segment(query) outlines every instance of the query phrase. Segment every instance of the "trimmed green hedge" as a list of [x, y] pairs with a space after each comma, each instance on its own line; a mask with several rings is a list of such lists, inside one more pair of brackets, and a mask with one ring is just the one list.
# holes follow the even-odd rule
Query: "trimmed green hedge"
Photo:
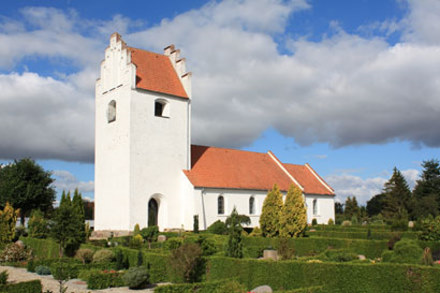
[[[320, 237], [305, 237], [303, 238], [292, 238], [288, 239], [290, 245], [294, 248], [296, 256], [311, 256], [319, 254], [330, 248], [339, 249], [344, 249], [355, 253], [364, 255], [368, 258], [375, 258], [380, 257], [383, 251], [384, 250], [388, 249], [386, 240], [373, 240], [351, 239], [328, 238]], [[261, 256], [261, 251], [269, 246], [275, 248], [278, 246], [278, 238], [248, 237], [244, 237], [245, 256], [247, 257], [256, 258]]]
[[[308, 235], [312, 237], [321, 237], [334, 238], [355, 239], [367, 239], [368, 230], [360, 232], [347, 231], [317, 231], [312, 232], [312, 231], [307, 232]], [[388, 240], [395, 235], [401, 235], [402, 238], [417, 239], [417, 234], [414, 232], [399, 232], [377, 231], [371, 230], [370, 239], [379, 240]]]
[[30, 281], [24, 282], [19, 283], [3, 285], [0, 285], [0, 292], [3, 293], [41, 293], [42, 291], [42, 285], [40, 281], [41, 280], [34, 280]]
[[233, 293], [243, 291], [241, 290], [233, 290], [232, 288], [236, 289], [242, 287], [237, 281], [231, 280], [216, 280], [218, 281], [203, 282], [199, 283], [183, 284], [177, 284], [160, 286], [155, 288], [154, 291], [156, 293], [194, 293], [192, 292], [203, 293], [224, 292]]
[[[371, 224], [369, 225], [354, 225], [350, 226], [334, 225], [318, 225], [310, 227], [308, 228], [310, 229], [314, 229], [318, 231], [330, 231], [349, 232], [360, 232], [365, 231], [366, 233], [369, 228], [373, 233], [374, 231], [381, 232], [391, 231], [391, 226], [389, 225], [381, 225]], [[309, 233], [309, 231], [306, 232]]]
[[247, 287], [251, 289], [261, 285], [268, 285], [277, 290], [288, 290], [314, 286], [324, 286], [322, 292], [434, 292], [440, 292], [440, 268], [414, 265], [386, 264], [328, 263], [320, 263], [289, 261], [282, 262], [242, 259], [236, 259], [221, 257], [212, 257], [209, 262], [209, 270], [206, 277], [210, 281], [230, 278], [234, 278]]
[[[169, 281], [168, 273], [167, 271], [169, 254], [164, 254], [150, 253], [148, 252], [142, 251], [143, 259], [143, 264], [148, 265], [150, 269], [149, 274], [150, 272], [150, 283], [157, 283], [162, 282]], [[139, 250], [122, 247], [118, 247], [117, 249], [120, 249], [125, 257], [127, 257], [130, 267], [137, 265], [138, 259], [138, 252]]]
[[94, 270], [90, 272], [90, 273], [87, 280], [88, 289], [103, 289], [113, 287], [121, 287], [125, 285], [123, 280], [122, 278], [123, 274], [115, 271], [98, 271]]
[[302, 288], [290, 290], [275, 291], [274, 293], [320, 293], [324, 292], [323, 286], [314, 286], [310, 287]]
[[50, 239], [41, 239], [26, 237], [21, 237], [20, 240], [22, 240], [25, 245], [31, 248], [32, 248], [32, 253], [34, 257], [39, 258], [55, 258], [59, 257], [59, 246], [54, 240]]

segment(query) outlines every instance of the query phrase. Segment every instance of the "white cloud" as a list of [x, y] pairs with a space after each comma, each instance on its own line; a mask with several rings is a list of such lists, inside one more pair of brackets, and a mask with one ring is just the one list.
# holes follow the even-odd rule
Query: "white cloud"
[[[6, 158], [21, 156], [91, 161], [93, 157], [93, 87], [109, 34], [117, 29], [126, 33], [123, 37], [129, 45], [159, 51], [168, 44], [175, 43], [187, 58], [188, 67], [193, 73], [193, 143], [233, 147], [249, 146], [264, 130], [272, 128], [304, 145], [316, 142], [327, 142], [336, 147], [356, 144], [383, 143], [398, 140], [406, 140], [418, 145], [440, 146], [438, 93], [440, 89], [440, 33], [429, 26], [440, 22], [435, 16], [440, 14], [440, 6], [435, 0], [409, 1], [408, 14], [403, 20], [388, 20], [377, 27], [390, 33], [400, 30], [403, 36], [400, 42], [390, 46], [382, 37], [365, 38], [355, 34], [348, 34], [335, 23], [333, 35], [316, 42], [308, 41], [306, 37], [281, 41], [288, 20], [297, 10], [314, 9], [304, 0], [281, 1], [275, 0], [227, 0], [219, 2], [213, 1], [201, 7], [162, 21], [156, 26], [141, 30], [138, 22], [121, 15], [114, 16], [109, 20], [85, 20], [74, 11], [63, 11], [51, 8], [27, 8], [22, 10], [22, 23], [0, 18], [0, 68], [12, 68], [25, 58], [46, 58], [50, 62], [56, 62], [58, 58], [66, 59], [77, 67], [77, 72], [70, 73], [56, 72], [58, 80], [31, 73], [1, 75], [0, 118], [0, 156]], [[291, 51], [290, 55], [280, 53], [280, 48]], [[130, 28], [137, 28], [136, 33], [130, 33]]]
[[[344, 203], [347, 197], [355, 196], [359, 204], [363, 205], [374, 196], [382, 192], [384, 185], [390, 178], [390, 176], [385, 177], [381, 176], [365, 178], [348, 173], [339, 173], [330, 175], [325, 178], [326, 181], [335, 191], [337, 201]], [[411, 190], [414, 186], [416, 181], [419, 177], [420, 171], [413, 169], [409, 169], [401, 171], [407, 182]]]
[[[79, 192], [83, 193], [94, 192], [94, 181], [79, 181], [73, 174], [68, 171], [64, 170], [56, 170], [52, 172], [55, 179], [54, 186], [60, 191], [64, 191], [62, 190], [73, 192], [76, 188]], [[86, 198], [89, 199], [91, 198]]]

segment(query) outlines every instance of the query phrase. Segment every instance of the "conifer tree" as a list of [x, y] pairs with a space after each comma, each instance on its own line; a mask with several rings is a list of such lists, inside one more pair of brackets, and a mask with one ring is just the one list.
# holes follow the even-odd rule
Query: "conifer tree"
[[84, 205], [81, 194], [78, 190], [79, 189], [75, 189], [73, 198], [72, 199], [72, 209], [74, 210], [74, 214], [72, 219], [75, 223], [75, 230], [78, 231], [79, 235], [78, 236], [80, 240], [80, 242], [85, 242], [86, 238], [85, 227], [85, 216]]
[[385, 195], [383, 210], [383, 214], [386, 219], [391, 220], [408, 220], [408, 207], [410, 203], [411, 197], [411, 193], [409, 189], [408, 185], [404, 177], [398, 169], [394, 168], [392, 177], [385, 183], [383, 192]]
[[80, 243], [84, 241], [84, 221], [80, 228], [80, 216], [75, 215], [79, 212], [79, 207], [75, 206], [79, 203], [78, 194], [75, 203], [72, 202], [69, 191], [67, 194], [63, 191], [59, 207], [56, 209], [51, 228], [51, 235], [59, 245], [59, 253], [61, 258], [67, 250], [72, 254], [79, 247]]
[[228, 235], [229, 233], [227, 248], [226, 255], [236, 258], [243, 258], [243, 252], [242, 233], [243, 229], [241, 225], [241, 221], [242, 217], [237, 213], [235, 206], [233, 210], [226, 222], [230, 225], [228, 225]]
[[296, 186], [292, 184], [289, 189], [283, 206], [282, 205], [280, 220], [280, 236], [285, 237], [297, 237], [303, 234], [306, 228], [307, 224], [307, 217], [306, 210], [302, 193], [300, 189]]
[[271, 237], [279, 235], [279, 229], [280, 223], [279, 225], [280, 215], [281, 209], [283, 204], [282, 195], [276, 183], [272, 190], [268, 192], [263, 204], [262, 211], [260, 218], [260, 227], [264, 236]]
[[345, 204], [344, 214], [344, 218], [347, 220], [352, 220], [354, 216], [357, 220], [358, 220], [360, 213], [359, 207], [355, 196], [351, 197], [353, 198], [347, 197]]
[[19, 214], [19, 209], [15, 210], [14, 209], [7, 201], [3, 210], [4, 211], [0, 210], [0, 243], [4, 243], [9, 242], [13, 240], [15, 236], [15, 231], [17, 218]]

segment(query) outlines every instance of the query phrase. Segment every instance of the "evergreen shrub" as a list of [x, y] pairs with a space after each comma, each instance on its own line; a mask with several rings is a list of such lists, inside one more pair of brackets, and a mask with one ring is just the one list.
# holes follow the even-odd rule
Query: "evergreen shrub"
[[115, 260], [115, 255], [113, 251], [109, 249], [102, 249], [100, 250], [99, 250], [94, 253], [92, 262], [95, 263], [100, 263], [111, 262]]
[[7, 283], [8, 277], [9, 275], [7, 271], [6, 270], [1, 272], [0, 273], [0, 285], [5, 285]]
[[39, 275], [50, 275], [51, 273], [51, 271], [49, 267], [48, 266], [40, 265], [35, 268], [35, 272]]
[[175, 237], [173, 238], [167, 239], [165, 243], [165, 248], [169, 250], [173, 250], [179, 248], [183, 243], [183, 239], [179, 237]]
[[77, 250], [75, 257], [81, 260], [83, 264], [87, 264], [92, 262], [94, 253], [93, 250], [87, 248], [84, 248]]
[[226, 225], [223, 221], [219, 220], [217, 220], [217, 221], [213, 223], [207, 228], [207, 232], [214, 234], [222, 235], [227, 234], [227, 229]]
[[123, 279], [124, 283], [130, 288], [128, 289], [141, 289], [145, 288], [150, 284], [150, 280], [149, 269], [147, 266], [141, 266], [137, 267], [133, 267], [131, 268], [124, 274]]
[[423, 250], [418, 244], [415, 240], [411, 240], [403, 239], [395, 244], [393, 251], [385, 251], [382, 257], [384, 262], [402, 263], [409, 264], [421, 264], [423, 257]]

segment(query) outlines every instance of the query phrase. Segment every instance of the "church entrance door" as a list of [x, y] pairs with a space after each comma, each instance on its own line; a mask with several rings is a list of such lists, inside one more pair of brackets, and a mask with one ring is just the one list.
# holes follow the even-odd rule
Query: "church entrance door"
[[157, 226], [158, 224], [158, 205], [157, 201], [153, 198], [151, 198], [148, 203], [148, 226]]

